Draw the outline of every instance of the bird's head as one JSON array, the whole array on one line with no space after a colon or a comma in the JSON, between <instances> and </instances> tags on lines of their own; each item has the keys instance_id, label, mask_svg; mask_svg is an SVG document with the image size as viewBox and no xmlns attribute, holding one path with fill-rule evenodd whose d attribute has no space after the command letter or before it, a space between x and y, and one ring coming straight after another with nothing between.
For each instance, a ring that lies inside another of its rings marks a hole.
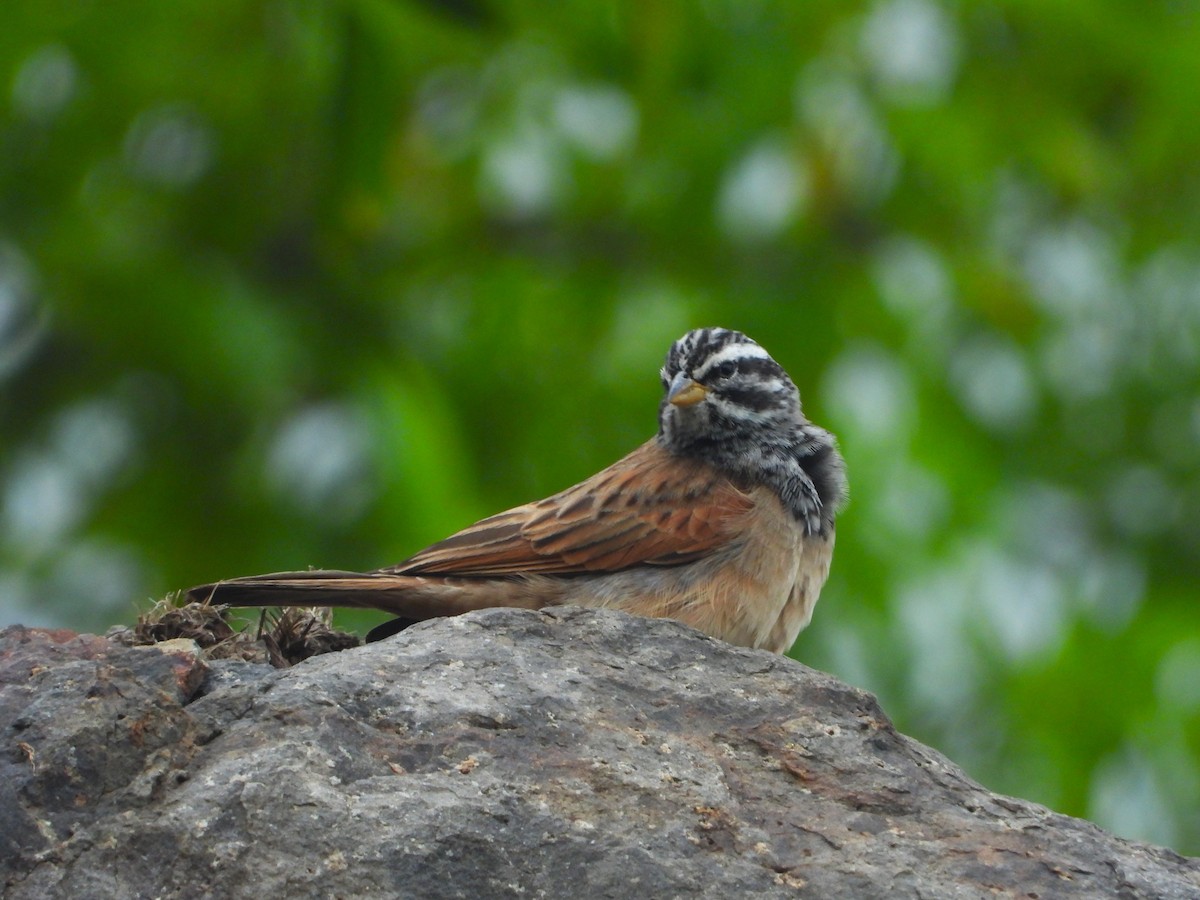
<instances>
[{"instance_id":1,"label":"bird's head","mask_svg":"<svg viewBox=\"0 0 1200 900\"><path fill-rule=\"evenodd\" d=\"M722 328L702 328L687 333L672 345L660 374L665 392L659 411L659 435L669 449L683 451L707 445L769 440L772 435L788 436L803 421L799 393L789 376L760 345L742 333Z\"/></svg>"}]
</instances>

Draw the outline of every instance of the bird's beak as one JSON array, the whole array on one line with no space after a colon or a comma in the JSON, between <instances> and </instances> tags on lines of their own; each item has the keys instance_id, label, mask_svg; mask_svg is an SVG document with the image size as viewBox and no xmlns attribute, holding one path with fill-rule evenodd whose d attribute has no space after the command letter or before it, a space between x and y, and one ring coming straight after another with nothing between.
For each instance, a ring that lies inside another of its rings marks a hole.
<instances>
[{"instance_id":1,"label":"bird's beak","mask_svg":"<svg viewBox=\"0 0 1200 900\"><path fill-rule=\"evenodd\" d=\"M705 399L708 389L681 372L676 375L668 389L667 401L676 406L685 407L691 406Z\"/></svg>"}]
</instances>

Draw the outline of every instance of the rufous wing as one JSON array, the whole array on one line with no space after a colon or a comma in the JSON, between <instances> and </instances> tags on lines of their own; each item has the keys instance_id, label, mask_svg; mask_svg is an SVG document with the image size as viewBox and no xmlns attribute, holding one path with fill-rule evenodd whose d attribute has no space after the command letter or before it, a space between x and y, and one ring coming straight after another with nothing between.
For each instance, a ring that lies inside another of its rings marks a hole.
<instances>
[{"instance_id":1,"label":"rufous wing","mask_svg":"<svg viewBox=\"0 0 1200 900\"><path fill-rule=\"evenodd\" d=\"M673 456L652 440L598 474L552 497L491 516L429 547L400 564L378 571L391 574L483 577L530 573L567 575L619 570L637 565L675 565L693 560L727 544L734 532L733 524L752 509L753 499L707 463Z\"/></svg>"}]
</instances>

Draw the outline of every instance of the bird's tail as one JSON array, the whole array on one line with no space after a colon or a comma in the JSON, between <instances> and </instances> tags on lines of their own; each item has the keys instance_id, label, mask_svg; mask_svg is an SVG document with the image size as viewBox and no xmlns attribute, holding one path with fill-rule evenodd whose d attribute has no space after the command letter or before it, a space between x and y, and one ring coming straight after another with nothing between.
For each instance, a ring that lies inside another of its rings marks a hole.
<instances>
[{"instance_id":1,"label":"bird's tail","mask_svg":"<svg viewBox=\"0 0 1200 900\"><path fill-rule=\"evenodd\" d=\"M234 606L291 606L295 607L336 606L371 608L401 612L411 605L416 579L410 576L325 570L312 570L234 578L191 588L187 592L187 600Z\"/></svg>"},{"instance_id":2,"label":"bird's tail","mask_svg":"<svg viewBox=\"0 0 1200 900\"><path fill-rule=\"evenodd\" d=\"M233 606L289 606L294 607L335 606L382 610L411 621L459 614L488 607L505 606L535 609L561 602L561 588L549 581L542 582L522 577L478 578L436 575L410 575L384 571L364 573L329 570L312 570L235 578L195 587L186 592L190 602L208 602Z\"/></svg>"}]
</instances>

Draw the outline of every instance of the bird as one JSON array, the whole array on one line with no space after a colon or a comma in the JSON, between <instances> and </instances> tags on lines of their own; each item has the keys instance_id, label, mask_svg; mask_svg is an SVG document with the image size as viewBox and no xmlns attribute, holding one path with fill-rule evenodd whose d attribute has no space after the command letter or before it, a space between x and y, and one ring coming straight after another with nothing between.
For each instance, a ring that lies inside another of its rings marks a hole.
<instances>
[{"instance_id":1,"label":"bird","mask_svg":"<svg viewBox=\"0 0 1200 900\"><path fill-rule=\"evenodd\" d=\"M660 372L663 391L656 434L617 462L560 493L489 516L393 565L367 572L312 570L234 578L190 588L188 600L238 606L339 606L380 609L397 616L369 633L368 641L384 638L418 621L492 607L544 608L565 605L612 608L637 615L674 619L732 644L784 654L809 622L831 566L836 516L848 498L845 465L834 434L805 418L796 384L762 346L739 331L714 327L691 330L672 344Z\"/></svg>"}]
</instances>

